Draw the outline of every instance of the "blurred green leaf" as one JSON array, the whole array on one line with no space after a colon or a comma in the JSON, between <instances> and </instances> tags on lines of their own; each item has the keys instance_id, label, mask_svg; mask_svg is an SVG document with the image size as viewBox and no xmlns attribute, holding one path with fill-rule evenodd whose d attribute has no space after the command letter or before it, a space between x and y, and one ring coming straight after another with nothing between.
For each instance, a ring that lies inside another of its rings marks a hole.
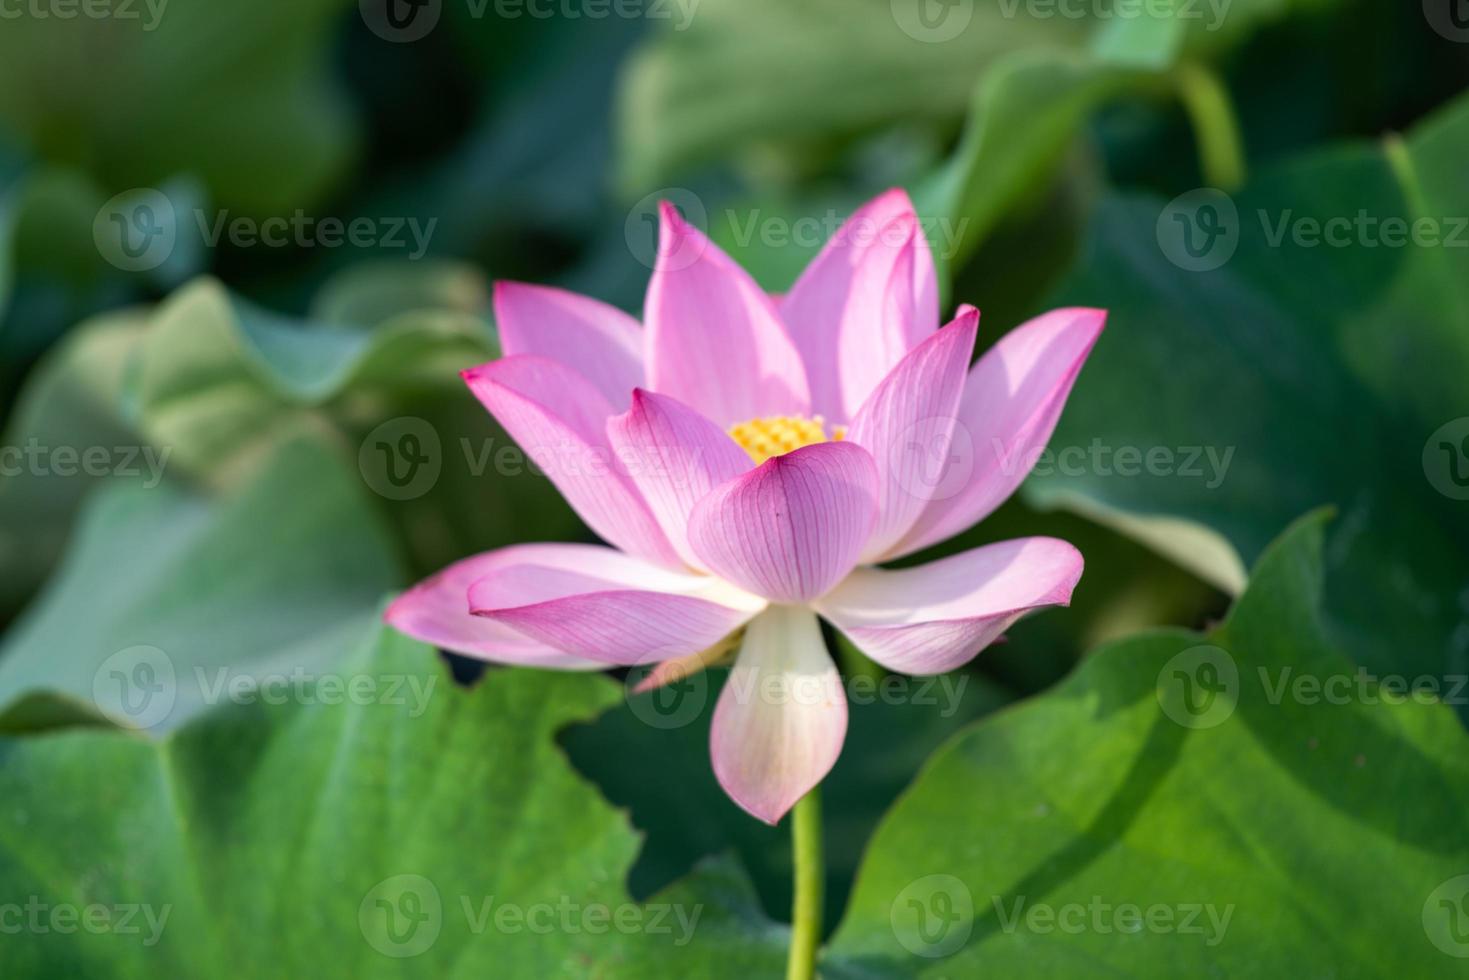
<instances>
[{"instance_id":1,"label":"blurred green leaf","mask_svg":"<svg viewBox=\"0 0 1469 980\"><path fill-rule=\"evenodd\" d=\"M619 99L619 183L630 198L674 180L684 170L757 145L807 149L889 123L949 126L962 114L977 80L994 59L1019 48L1080 46L1088 25L1064 18L1036 19L1021 11L1008 15L997 0L945 5L935 27L920 21L918 4L877 0L817 0L799 5L772 0L702 0L681 30L674 24L656 34L629 63Z\"/></svg>"},{"instance_id":2,"label":"blurred green leaf","mask_svg":"<svg viewBox=\"0 0 1469 980\"><path fill-rule=\"evenodd\" d=\"M342 173L355 154L355 129L351 111L326 72L331 35L350 6L349 0L303 0L288 4L263 4L247 0L171 0L126 5L131 16L11 17L0 35L0 119L42 161L82 168L110 190L153 186L181 171L201 178L217 206L258 216L283 213L319 198Z\"/></svg>"},{"instance_id":3,"label":"blurred green leaf","mask_svg":"<svg viewBox=\"0 0 1469 980\"><path fill-rule=\"evenodd\" d=\"M203 205L202 189L191 179L173 179L161 182L158 193L172 211L160 217L169 223L177 243L157 264L145 270L131 271L114 264L115 253L103 250L109 243L98 239L98 229L110 234L108 196L86 173L62 167L32 169L15 178L0 193L0 384L18 386L21 375L66 329L101 310L135 301L155 288L170 288L201 269L203 247L186 233L179 239L179 218ZM0 398L1 413L9 399Z\"/></svg>"},{"instance_id":4,"label":"blurred green leaf","mask_svg":"<svg viewBox=\"0 0 1469 980\"><path fill-rule=\"evenodd\" d=\"M1315 615L1321 584L1322 517L1305 518L1267 552L1227 623L1214 633L1159 632L1104 647L1055 691L977 724L935 756L881 826L862 866L848 915L828 951L825 976L843 977L1148 975L1191 976L1282 975L1309 963L1313 975L1385 977L1457 975L1452 957L1469 952L1453 907L1469 889L1469 842L1464 815L1469 803L1469 744L1452 711L1356 680L1356 668L1325 636ZM1294 683L1315 679L1314 697L1293 695Z\"/></svg>"},{"instance_id":5,"label":"blurred green leaf","mask_svg":"<svg viewBox=\"0 0 1469 980\"><path fill-rule=\"evenodd\" d=\"M1023 202L1034 202L1055 176L1067 150L1085 119L1101 104L1125 92L1154 92L1166 87L1166 75L1120 67L1090 54L1040 52L1018 54L997 62L976 90L963 137L952 158L918 196L919 212L947 215L948 234L938 257L957 267Z\"/></svg>"},{"instance_id":6,"label":"blurred green leaf","mask_svg":"<svg viewBox=\"0 0 1469 980\"><path fill-rule=\"evenodd\" d=\"M140 437L123 416L123 391L129 359L147 319L142 313L115 314L81 326L69 341L51 353L28 381L0 446L8 470L0 485L0 615L14 608L41 583L62 554L74 517L86 492L103 481L125 482L135 477L116 473L116 466L91 475L77 463L76 471L63 476L40 456L64 446L79 454L91 447L140 447ZM22 454L17 472L15 454L33 452L40 463L30 467Z\"/></svg>"},{"instance_id":7,"label":"blurred green leaf","mask_svg":"<svg viewBox=\"0 0 1469 980\"><path fill-rule=\"evenodd\" d=\"M1450 241L1469 210L1461 163L1469 153L1469 101L1463 101L1387 148L1350 147L1312 157L1262 176L1232 200L1197 191L1168 205L1150 198L1113 198L1101 208L1082 260L1055 303L1108 307L1110 324L1080 379L1054 438L1051 464L1025 486L1028 498L1039 505L1072 507L1140 537L1214 581L1229 579L1221 563L1253 560L1295 512L1332 502L1344 516L1331 538L1326 613L1350 651L1373 669L1418 674L1463 673L1469 666L1461 595L1469 570L1462 542L1469 539L1469 524L1455 472L1464 466L1469 365L1469 267ZM1115 452L1167 450L1172 462L1163 470L1118 476ZM1418 221L1428 221L1445 244L1414 245L1408 233ZM1401 248L1385 243L1385 221L1402 224ZM1209 530L1205 536L1177 533L1189 521ZM1063 468L1064 453L1078 453L1082 465ZM1110 455L1090 463L1092 445ZM1321 237L1329 221L1334 244Z\"/></svg>"},{"instance_id":8,"label":"blurred green leaf","mask_svg":"<svg viewBox=\"0 0 1469 980\"><path fill-rule=\"evenodd\" d=\"M328 318L354 320L354 326L293 320L268 313L234 298L207 278L183 288L152 312L100 320L79 330L32 379L0 451L14 453L35 445L44 461L56 446L81 454L95 447L139 446L169 452L169 467L218 491L248 482L281 443L308 431L373 493L376 507L391 521L414 574L427 574L466 554L524 539L562 539L587 534L569 508L465 388L457 373L494 357L495 346L486 321L469 311L483 303L485 286L463 267L429 264L392 275L347 275L324 292L320 308ZM81 496L98 478L49 466L26 467L0 484L0 531L13 543L0 557L15 573L0 598L11 604L29 592L55 559ZM411 478L396 486L391 471Z\"/></svg>"},{"instance_id":9,"label":"blurred green leaf","mask_svg":"<svg viewBox=\"0 0 1469 980\"><path fill-rule=\"evenodd\" d=\"M639 841L622 817L570 770L551 738L557 728L614 703L618 689L601 677L512 670L492 672L473 691L458 690L431 649L375 628L340 638L334 668L282 704L243 703L196 721L158 742L120 733L78 729L0 741L0 891L56 907L134 907L136 929L31 930L6 938L6 968L17 976L173 976L530 977L745 977L775 975L784 959L785 931L759 917L739 876L711 867L646 906L632 903L622 883Z\"/></svg>"},{"instance_id":10,"label":"blurred green leaf","mask_svg":"<svg viewBox=\"0 0 1469 980\"><path fill-rule=\"evenodd\" d=\"M427 310L457 311L473 316L485 316L490 306L490 296L481 273L468 264L444 261L419 264L396 261L379 261L358 264L328 280L314 298L309 316L311 321L363 327L375 327L400 315Z\"/></svg>"},{"instance_id":11,"label":"blurred green leaf","mask_svg":"<svg viewBox=\"0 0 1469 980\"><path fill-rule=\"evenodd\" d=\"M328 670L341 655L342 637L373 618L382 596L404 581L390 539L355 480L310 442L287 445L251 484L219 501L208 501L165 478L170 462L167 454L141 453L135 462L142 475L92 499L66 564L0 648L0 707L34 692L62 693L122 725L166 731L218 702L220 684L276 672ZM159 686L156 699L133 685L135 668Z\"/></svg>"}]
</instances>

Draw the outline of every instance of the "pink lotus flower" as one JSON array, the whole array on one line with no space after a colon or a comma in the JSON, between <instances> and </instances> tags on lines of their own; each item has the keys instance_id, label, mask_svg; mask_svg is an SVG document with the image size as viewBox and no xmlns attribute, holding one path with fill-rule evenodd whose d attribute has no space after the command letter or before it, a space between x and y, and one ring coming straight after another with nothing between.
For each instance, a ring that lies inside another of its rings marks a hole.
<instances>
[{"instance_id":1,"label":"pink lotus flower","mask_svg":"<svg viewBox=\"0 0 1469 980\"><path fill-rule=\"evenodd\" d=\"M460 653L502 663L565 669L658 663L649 680L656 684L704 667L741 630L739 650L712 720L711 754L720 785L746 811L773 824L830 771L844 742L848 711L838 671L825 649L816 616L822 616L879 665L906 674L937 674L963 665L1030 609L1067 603L1083 569L1081 555L1067 542L1038 537L993 544L902 571L876 567L962 532L1007 499L1048 439L1106 314L1090 309L1058 309L1016 328L970 368L979 312L967 306L942 330L932 256L906 194L894 189L863 207L827 245L784 299L774 299L669 205L663 205L659 258L646 298L645 326L611 306L557 289L498 283L495 306L505 357L463 374L473 392L545 472L588 525L611 545L537 544L505 548L460 561L399 597L385 617L403 633Z\"/></svg>"}]
</instances>

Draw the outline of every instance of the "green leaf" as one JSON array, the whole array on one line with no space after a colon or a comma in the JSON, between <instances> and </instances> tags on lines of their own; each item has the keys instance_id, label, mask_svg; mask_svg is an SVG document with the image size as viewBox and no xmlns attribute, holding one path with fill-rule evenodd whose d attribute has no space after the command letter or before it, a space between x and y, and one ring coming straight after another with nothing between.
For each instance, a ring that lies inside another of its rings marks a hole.
<instances>
[{"instance_id":1,"label":"green leaf","mask_svg":"<svg viewBox=\"0 0 1469 980\"><path fill-rule=\"evenodd\" d=\"M461 383L459 372L493 358L496 349L484 320L452 308L403 312L366 330L291 321L235 301L214 282L205 279L180 291L158 310L137 354L135 395L139 427L158 445L172 446L182 469L218 485L232 485L249 473L267 449L304 426L319 431L327 447L358 471L396 527L416 573L427 574L474 551L524 540L552 540L585 533L571 511ZM422 291L459 302L461 290L443 291L439 273L427 267Z\"/></svg>"},{"instance_id":2,"label":"green leaf","mask_svg":"<svg viewBox=\"0 0 1469 980\"><path fill-rule=\"evenodd\" d=\"M1053 155L1057 142L1074 136L1087 110L1103 97L1140 82L1128 74L1165 72L1183 55L1209 59L1226 53L1266 24L1335 4L1340 0L1241 0L1180 4L1159 14L1159 4L1058 4L1028 0L959 0L942 4L924 0L827 0L793 5L773 0L701 0L695 16L655 34L630 64L619 97L619 184L630 199L679 179L693 168L716 162L744 164L751 172L789 177L801 163L881 127L930 130L944 137L967 111L971 131L957 164L965 182L991 179L967 164L982 136L1004 172L995 179L1008 193L1025 166L1008 173L1012 157ZM974 116L993 115L981 129Z\"/></svg>"},{"instance_id":3,"label":"green leaf","mask_svg":"<svg viewBox=\"0 0 1469 980\"><path fill-rule=\"evenodd\" d=\"M789 822L773 828L752 818L729 799L714 779L709 756L709 728L726 671L715 668L654 692L627 696L626 703L589 724L570 728L564 739L571 761L598 784L610 801L629 808L632 821L649 836L628 881L633 894L649 894L685 872L703 857L734 850L750 873L766 909L777 918L789 919L792 875ZM999 686L967 672L929 678L846 678L849 709L848 737L835 768L823 783L827 922L835 924L844 905L862 851L879 818L932 750L966 723L1002 706L1010 698ZM656 759L656 779L650 775L649 759Z\"/></svg>"},{"instance_id":4,"label":"green leaf","mask_svg":"<svg viewBox=\"0 0 1469 980\"><path fill-rule=\"evenodd\" d=\"M1454 939L1451 903L1469 890L1469 740L1453 713L1425 693L1419 701L1364 679L1326 636L1314 612L1321 585L1322 516L1302 520L1265 554L1227 623L1210 634L1158 632L1103 647L1053 692L977 724L938 754L886 819L865 858L848 914L828 952L828 976L1276 976L1304 968L1312 976L1395 977L1453 975L1469 944Z\"/></svg>"},{"instance_id":5,"label":"green leaf","mask_svg":"<svg viewBox=\"0 0 1469 980\"><path fill-rule=\"evenodd\" d=\"M944 257L957 268L1022 201L1033 200L1052 180L1083 122L1099 105L1124 93L1161 89L1165 75L1119 66L1089 54L1024 51L995 64L976 89L963 138L951 159L919 196L919 212L950 215L955 238Z\"/></svg>"},{"instance_id":6,"label":"green leaf","mask_svg":"<svg viewBox=\"0 0 1469 980\"><path fill-rule=\"evenodd\" d=\"M67 564L0 647L0 706L39 692L59 693L125 726L164 731L217 704L228 685L280 671L327 669L340 654L343 633L356 631L375 616L381 597L403 582L392 544L354 479L310 442L287 445L244 491L214 503L166 479L167 455L139 459L140 477L92 498Z\"/></svg>"},{"instance_id":7,"label":"green leaf","mask_svg":"<svg viewBox=\"0 0 1469 980\"><path fill-rule=\"evenodd\" d=\"M975 84L992 60L1019 48L1081 46L1087 26L1073 20L1009 15L997 1L946 6L937 28L926 28L917 18L918 5L876 0L820 0L796 5L773 0L702 0L689 23L660 32L630 62L620 95L619 122L620 183L633 198L666 183L687 168L759 146L809 147L891 123L947 127L964 112Z\"/></svg>"},{"instance_id":8,"label":"green leaf","mask_svg":"<svg viewBox=\"0 0 1469 980\"><path fill-rule=\"evenodd\" d=\"M114 263L99 247L98 228L106 229L108 194L86 173L64 167L34 168L13 179L0 193L0 385L18 384L26 368L68 328L96 312L133 302L154 287L170 288L199 270L203 245L185 234L159 263L145 271L130 271ZM160 217L172 216L171 234L178 236L179 218L204 204L197 180L173 179L162 182L157 193L169 206Z\"/></svg>"},{"instance_id":9,"label":"green leaf","mask_svg":"<svg viewBox=\"0 0 1469 980\"><path fill-rule=\"evenodd\" d=\"M36 370L23 392L0 447L11 464L16 451L23 454L35 447L38 466L22 465L19 472L11 471L0 483L0 615L18 606L40 584L62 554L77 511L86 492L103 481L127 481L134 477L117 474L124 454L140 451L140 437L121 415L127 361L146 320L140 313L116 314L82 326ZM104 447L118 464L102 473L89 473L78 464L75 473L61 474L38 453L66 446L80 454L90 447Z\"/></svg>"},{"instance_id":10,"label":"green leaf","mask_svg":"<svg viewBox=\"0 0 1469 980\"><path fill-rule=\"evenodd\" d=\"M474 690L457 689L431 649L375 628L345 643L334 667L283 704L246 703L201 719L157 742L123 733L79 729L0 741L0 894L34 898L46 927L6 936L6 968L19 976L173 976L532 977L769 976L784 960L785 931L758 916L739 877L722 868L706 870L645 905L631 901L622 883L639 841L623 819L568 768L551 738L557 727L591 716L617 700L617 687L601 677L512 670L490 672ZM105 907L108 925L66 933L49 927L57 910Z\"/></svg>"},{"instance_id":11,"label":"green leaf","mask_svg":"<svg viewBox=\"0 0 1469 980\"><path fill-rule=\"evenodd\" d=\"M1041 505L1073 507L1141 537L1217 582L1230 578L1220 538L1251 562L1295 513L1330 502L1344 514L1331 539L1326 614L1351 653L1372 669L1417 674L1461 673L1466 668L1462 600L1469 519L1453 476L1469 431L1463 394L1469 371L1469 295L1462 248L1383 244L1383 222L1427 220L1447 241L1469 210L1461 163L1469 151L1469 101L1462 101L1389 148L1350 147L1308 158L1260 177L1231 201L1198 191L1169 205L1151 198L1113 197L1100 208L1085 253L1055 303L1108 307L1110 325L1085 368L1052 443L1054 456L1025 487L1029 499ZM1205 564L1185 537L1153 533L1159 520L1199 524L1213 532ZM1168 451L1167 465L1118 476L1116 452ZM1329 220L1338 246L1309 234ZM1196 233L1194 257L1178 235L1185 227ZM1212 238L1202 222L1221 217Z\"/></svg>"},{"instance_id":12,"label":"green leaf","mask_svg":"<svg viewBox=\"0 0 1469 980\"><path fill-rule=\"evenodd\" d=\"M357 472L397 531L415 574L427 574L468 553L529 538L553 540L584 534L574 515L464 387L458 372L495 356L491 331L476 313L486 290L464 267L432 264L368 281L348 276L331 284L319 303L325 317L354 323L298 321L270 314L235 299L210 278L191 283L149 313L120 315L80 327L32 379L4 441L9 446L69 446L79 453L95 447L168 450L170 468L221 491L247 482L279 446L309 430L323 450ZM12 604L31 590L58 553L78 503L95 478L50 467L7 477L0 488L0 534L16 544L0 552L1 567L17 567L0 598ZM388 469L407 479L394 484Z\"/></svg>"},{"instance_id":13,"label":"green leaf","mask_svg":"<svg viewBox=\"0 0 1469 980\"><path fill-rule=\"evenodd\" d=\"M309 319L315 322L374 328L398 316L429 310L457 311L472 316L481 316L489 309L490 299L482 274L469 264L446 261L417 263L382 260L357 264L328 280L313 299Z\"/></svg>"},{"instance_id":14,"label":"green leaf","mask_svg":"<svg viewBox=\"0 0 1469 980\"><path fill-rule=\"evenodd\" d=\"M132 16L23 17L9 20L0 40L0 119L45 161L79 167L113 190L153 185L185 171L202 178L217 206L258 216L281 213L317 198L344 170L355 151L355 127L349 107L326 75L330 39L349 4L344 0L306 0L290 4L260 4L245 0L157 0L130 6Z\"/></svg>"}]
</instances>

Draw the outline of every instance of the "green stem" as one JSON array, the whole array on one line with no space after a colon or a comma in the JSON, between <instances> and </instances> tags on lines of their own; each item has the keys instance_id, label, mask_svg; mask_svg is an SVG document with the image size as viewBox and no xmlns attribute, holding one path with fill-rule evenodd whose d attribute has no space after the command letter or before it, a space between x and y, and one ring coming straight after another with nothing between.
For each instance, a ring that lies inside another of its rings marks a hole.
<instances>
[{"instance_id":1,"label":"green stem","mask_svg":"<svg viewBox=\"0 0 1469 980\"><path fill-rule=\"evenodd\" d=\"M1215 73L1202 65L1185 61L1174 70L1180 97L1190 118L1198 144L1204 178L1209 185L1227 192L1236 189L1245 182L1246 165L1240 128L1228 91Z\"/></svg>"},{"instance_id":2,"label":"green stem","mask_svg":"<svg viewBox=\"0 0 1469 980\"><path fill-rule=\"evenodd\" d=\"M823 868L820 790L818 786L796 803L792 817L794 876L794 895L792 913L792 934L787 967L787 980L813 980L822 926L824 873Z\"/></svg>"}]
</instances>

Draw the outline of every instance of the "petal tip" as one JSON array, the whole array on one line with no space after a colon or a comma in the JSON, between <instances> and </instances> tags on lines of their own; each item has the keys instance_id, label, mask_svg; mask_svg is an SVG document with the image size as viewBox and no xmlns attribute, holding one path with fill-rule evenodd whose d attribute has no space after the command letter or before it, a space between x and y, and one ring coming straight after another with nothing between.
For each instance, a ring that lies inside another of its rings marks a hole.
<instances>
[{"instance_id":1,"label":"petal tip","mask_svg":"<svg viewBox=\"0 0 1469 980\"><path fill-rule=\"evenodd\" d=\"M1076 317L1081 322L1081 329L1091 332L1093 341L1104 331L1108 317L1108 310L1099 308L1085 307L1066 308L1066 312Z\"/></svg>"},{"instance_id":2,"label":"petal tip","mask_svg":"<svg viewBox=\"0 0 1469 980\"><path fill-rule=\"evenodd\" d=\"M459 373L462 380L471 386L482 381L487 380L494 366L498 362L492 361L462 369Z\"/></svg>"},{"instance_id":3,"label":"petal tip","mask_svg":"<svg viewBox=\"0 0 1469 980\"><path fill-rule=\"evenodd\" d=\"M892 205L905 212L916 215L916 210L910 195L904 187L894 186L879 194L870 201L866 207L871 207L875 205L886 204Z\"/></svg>"},{"instance_id":4,"label":"petal tip","mask_svg":"<svg viewBox=\"0 0 1469 980\"><path fill-rule=\"evenodd\" d=\"M665 229L672 231L683 231L689 227L687 222L674 203L666 199L661 199L658 204L660 220Z\"/></svg>"}]
</instances>

